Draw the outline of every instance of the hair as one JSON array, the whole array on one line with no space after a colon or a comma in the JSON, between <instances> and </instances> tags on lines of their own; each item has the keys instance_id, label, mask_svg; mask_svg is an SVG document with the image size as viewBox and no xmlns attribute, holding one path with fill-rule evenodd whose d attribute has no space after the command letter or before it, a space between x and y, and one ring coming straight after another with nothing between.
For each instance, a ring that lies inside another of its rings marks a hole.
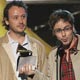
<instances>
[{"instance_id":1,"label":"hair","mask_svg":"<svg viewBox=\"0 0 80 80\"><path fill-rule=\"evenodd\" d=\"M5 29L8 30L9 30L9 24L8 26L5 22L5 18L7 21L9 18L8 12L11 7L16 6L24 8L25 12L26 10L26 16L28 11L27 10L28 6L21 1L13 1L9 3L5 6L3 13L3 26L5 26Z\"/></svg>"},{"instance_id":2,"label":"hair","mask_svg":"<svg viewBox=\"0 0 80 80\"><path fill-rule=\"evenodd\" d=\"M70 12L66 10L64 10L60 9L55 11L50 15L49 20L48 22L51 29L54 29L55 24L61 19L65 20L63 21L68 21L73 27L74 23L74 17L71 12Z\"/></svg>"}]
</instances>

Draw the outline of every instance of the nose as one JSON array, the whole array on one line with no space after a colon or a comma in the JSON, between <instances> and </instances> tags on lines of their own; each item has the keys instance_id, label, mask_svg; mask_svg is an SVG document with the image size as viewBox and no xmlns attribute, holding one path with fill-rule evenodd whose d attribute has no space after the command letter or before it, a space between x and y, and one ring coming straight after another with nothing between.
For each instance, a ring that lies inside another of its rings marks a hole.
<instances>
[{"instance_id":1,"label":"nose","mask_svg":"<svg viewBox=\"0 0 80 80\"><path fill-rule=\"evenodd\" d=\"M66 34L64 30L62 30L61 35L64 37Z\"/></svg>"},{"instance_id":2,"label":"nose","mask_svg":"<svg viewBox=\"0 0 80 80\"><path fill-rule=\"evenodd\" d=\"M23 23L23 20L20 16L19 21L21 23Z\"/></svg>"}]
</instances>

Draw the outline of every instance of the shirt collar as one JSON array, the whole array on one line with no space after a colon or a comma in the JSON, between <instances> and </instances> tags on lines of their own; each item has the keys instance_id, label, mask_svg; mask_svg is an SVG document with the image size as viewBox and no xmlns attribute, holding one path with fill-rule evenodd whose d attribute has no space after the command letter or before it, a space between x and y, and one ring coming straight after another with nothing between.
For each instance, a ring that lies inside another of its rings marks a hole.
<instances>
[{"instance_id":1,"label":"shirt collar","mask_svg":"<svg viewBox=\"0 0 80 80\"><path fill-rule=\"evenodd\" d=\"M77 53L78 49L77 51L78 40L78 36L76 34L69 48L70 53L78 54Z\"/></svg>"},{"instance_id":2,"label":"shirt collar","mask_svg":"<svg viewBox=\"0 0 80 80\"><path fill-rule=\"evenodd\" d=\"M22 45L28 44L29 42L29 40L27 35L25 35L25 40L24 40Z\"/></svg>"},{"instance_id":3,"label":"shirt collar","mask_svg":"<svg viewBox=\"0 0 80 80\"><path fill-rule=\"evenodd\" d=\"M7 33L7 34L9 41L10 44L17 43L18 43L18 42L11 38L9 34L9 30Z\"/></svg>"},{"instance_id":4,"label":"shirt collar","mask_svg":"<svg viewBox=\"0 0 80 80\"><path fill-rule=\"evenodd\" d=\"M78 37L79 36L75 35L71 43L69 49L68 47L68 52L72 54L77 54L78 50L77 49L78 41ZM64 49L63 46L61 46L58 48L58 52L62 52L63 54L61 54L59 53L60 56L64 54Z\"/></svg>"},{"instance_id":5,"label":"shirt collar","mask_svg":"<svg viewBox=\"0 0 80 80\"><path fill-rule=\"evenodd\" d=\"M18 43L18 41L13 39L9 36L9 32L8 30L7 34L9 41L9 43L13 44L14 43ZM24 40L22 45L24 45L30 42L29 41L27 34L25 36L25 40Z\"/></svg>"}]
</instances>

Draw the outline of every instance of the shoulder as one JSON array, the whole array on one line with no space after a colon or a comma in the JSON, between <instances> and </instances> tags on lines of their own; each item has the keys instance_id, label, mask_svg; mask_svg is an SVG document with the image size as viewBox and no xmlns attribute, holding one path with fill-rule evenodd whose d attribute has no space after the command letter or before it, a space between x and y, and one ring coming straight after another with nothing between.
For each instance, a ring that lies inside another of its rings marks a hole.
<instances>
[{"instance_id":1,"label":"shoulder","mask_svg":"<svg viewBox=\"0 0 80 80\"><path fill-rule=\"evenodd\" d=\"M4 37L0 37L0 44L4 39Z\"/></svg>"},{"instance_id":2,"label":"shoulder","mask_svg":"<svg viewBox=\"0 0 80 80\"><path fill-rule=\"evenodd\" d=\"M78 36L78 40L80 40L80 35L79 34L75 34Z\"/></svg>"},{"instance_id":3,"label":"shoulder","mask_svg":"<svg viewBox=\"0 0 80 80\"><path fill-rule=\"evenodd\" d=\"M29 36L28 36L30 43L35 44L38 46L36 47L40 47L44 48L44 46L40 41L33 37Z\"/></svg>"},{"instance_id":4,"label":"shoulder","mask_svg":"<svg viewBox=\"0 0 80 80\"><path fill-rule=\"evenodd\" d=\"M29 36L28 37L30 42L32 46L36 48L39 52L39 53L44 55L45 53L46 55L46 52L44 44L43 45L40 41L33 37Z\"/></svg>"},{"instance_id":5,"label":"shoulder","mask_svg":"<svg viewBox=\"0 0 80 80\"><path fill-rule=\"evenodd\" d=\"M52 52L50 52L48 57L51 58L52 57L53 59L56 55L57 51L57 47L56 46L50 51Z\"/></svg>"},{"instance_id":6,"label":"shoulder","mask_svg":"<svg viewBox=\"0 0 80 80\"><path fill-rule=\"evenodd\" d=\"M7 34L2 37L0 37L0 44L3 43L7 43L8 42L8 38Z\"/></svg>"},{"instance_id":7,"label":"shoulder","mask_svg":"<svg viewBox=\"0 0 80 80\"><path fill-rule=\"evenodd\" d=\"M78 38L78 42L77 49L80 50L80 35L78 34L77 33Z\"/></svg>"}]
</instances>

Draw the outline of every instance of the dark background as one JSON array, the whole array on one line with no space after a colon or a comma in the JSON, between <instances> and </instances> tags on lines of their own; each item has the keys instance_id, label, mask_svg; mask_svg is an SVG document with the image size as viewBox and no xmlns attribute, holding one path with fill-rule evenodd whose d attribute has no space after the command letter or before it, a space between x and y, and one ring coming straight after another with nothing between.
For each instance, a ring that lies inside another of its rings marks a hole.
<instances>
[{"instance_id":1,"label":"dark background","mask_svg":"<svg viewBox=\"0 0 80 80\"><path fill-rule=\"evenodd\" d=\"M79 13L80 9L80 3L56 3L58 4L54 3L56 4L50 3L45 3L47 4L43 3L44 4L40 3L42 4L27 4L28 6L28 26L37 34L44 40L49 44L52 46L55 45L55 41L56 43L54 36L53 38L52 33L49 26L47 22L48 22L49 16L54 10L59 9L65 9L70 11L74 14L75 20L75 27L77 31L78 34L80 34L80 11Z\"/></svg>"}]
</instances>

